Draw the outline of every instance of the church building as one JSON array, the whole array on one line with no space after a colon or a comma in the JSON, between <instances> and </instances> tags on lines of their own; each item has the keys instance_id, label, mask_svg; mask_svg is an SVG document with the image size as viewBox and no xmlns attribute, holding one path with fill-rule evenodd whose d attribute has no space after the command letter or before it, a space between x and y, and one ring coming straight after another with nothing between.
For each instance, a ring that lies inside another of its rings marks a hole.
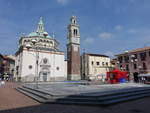
<instances>
[{"instance_id":1,"label":"church building","mask_svg":"<svg viewBox=\"0 0 150 113\"><path fill-rule=\"evenodd\" d=\"M28 34L29 35L21 36L21 37L19 41L19 47L17 52L16 53L15 72L15 77L16 81L32 81L30 82L37 81L59 81L66 80L67 78L67 66L66 64L64 52L59 51L59 43L55 38L53 35L52 37L45 31L44 27L44 23L42 17L41 17L37 27L37 30Z\"/></svg>"}]
</instances>

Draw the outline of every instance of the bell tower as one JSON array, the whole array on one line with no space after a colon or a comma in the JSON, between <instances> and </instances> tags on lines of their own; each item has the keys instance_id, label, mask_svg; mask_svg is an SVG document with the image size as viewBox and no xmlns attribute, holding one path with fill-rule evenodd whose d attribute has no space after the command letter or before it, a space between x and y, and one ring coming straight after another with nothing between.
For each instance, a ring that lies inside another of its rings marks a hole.
<instances>
[{"instance_id":1,"label":"bell tower","mask_svg":"<svg viewBox=\"0 0 150 113\"><path fill-rule=\"evenodd\" d=\"M77 20L76 16L72 16L70 20L70 24L68 26L68 33L67 40L68 38L67 47L67 56L68 64L67 69L68 67L67 71L68 71L67 75L67 79L70 80L79 80L81 79L80 72L80 40L79 25L77 24Z\"/></svg>"}]
</instances>

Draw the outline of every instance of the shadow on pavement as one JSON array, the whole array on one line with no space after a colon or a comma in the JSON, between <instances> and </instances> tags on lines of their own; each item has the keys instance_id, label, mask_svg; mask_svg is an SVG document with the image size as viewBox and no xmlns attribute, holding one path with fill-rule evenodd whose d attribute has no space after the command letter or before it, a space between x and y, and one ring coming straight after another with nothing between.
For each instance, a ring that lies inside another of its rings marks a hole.
<instances>
[{"instance_id":1,"label":"shadow on pavement","mask_svg":"<svg viewBox=\"0 0 150 113\"><path fill-rule=\"evenodd\" d=\"M97 107L91 106L93 107L87 106L81 106L77 105L79 106L73 105L68 105L52 104L40 104L40 105L25 107L12 109L6 110L0 110L0 113L100 113L98 112L105 113L109 113L110 110L110 113L112 112L111 110L102 108L101 107Z\"/></svg>"}]
</instances>

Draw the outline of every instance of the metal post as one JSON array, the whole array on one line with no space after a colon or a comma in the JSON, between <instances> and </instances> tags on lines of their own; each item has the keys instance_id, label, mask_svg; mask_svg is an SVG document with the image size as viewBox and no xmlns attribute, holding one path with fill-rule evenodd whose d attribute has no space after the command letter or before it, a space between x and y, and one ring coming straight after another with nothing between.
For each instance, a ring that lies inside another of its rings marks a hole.
<instances>
[{"instance_id":1,"label":"metal post","mask_svg":"<svg viewBox=\"0 0 150 113\"><path fill-rule=\"evenodd\" d=\"M36 76L36 87L38 90L38 82L39 78L38 69L38 65L39 61L38 63L39 59L39 56L38 49L36 46L36 74L35 72Z\"/></svg>"},{"instance_id":2,"label":"metal post","mask_svg":"<svg viewBox=\"0 0 150 113\"><path fill-rule=\"evenodd\" d=\"M34 57L36 57L35 70L35 76L34 80L35 84L35 88L38 88L38 80L39 76L38 71L38 66L39 62L38 64L39 60L39 54L37 45L35 45L39 42L37 40L33 39L32 42L33 46L29 44L25 46L28 48L26 49L29 49L33 47L35 47L35 52L36 56ZM34 48L33 49L34 51Z\"/></svg>"}]
</instances>

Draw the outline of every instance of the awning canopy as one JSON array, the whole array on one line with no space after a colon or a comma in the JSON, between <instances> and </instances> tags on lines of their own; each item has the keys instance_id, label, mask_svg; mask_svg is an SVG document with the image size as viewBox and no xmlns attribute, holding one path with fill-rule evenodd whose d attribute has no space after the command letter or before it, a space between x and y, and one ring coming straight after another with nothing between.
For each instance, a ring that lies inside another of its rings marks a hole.
<instances>
[{"instance_id":1,"label":"awning canopy","mask_svg":"<svg viewBox=\"0 0 150 113\"><path fill-rule=\"evenodd\" d=\"M146 74L140 74L139 77L150 77L150 73Z\"/></svg>"}]
</instances>

